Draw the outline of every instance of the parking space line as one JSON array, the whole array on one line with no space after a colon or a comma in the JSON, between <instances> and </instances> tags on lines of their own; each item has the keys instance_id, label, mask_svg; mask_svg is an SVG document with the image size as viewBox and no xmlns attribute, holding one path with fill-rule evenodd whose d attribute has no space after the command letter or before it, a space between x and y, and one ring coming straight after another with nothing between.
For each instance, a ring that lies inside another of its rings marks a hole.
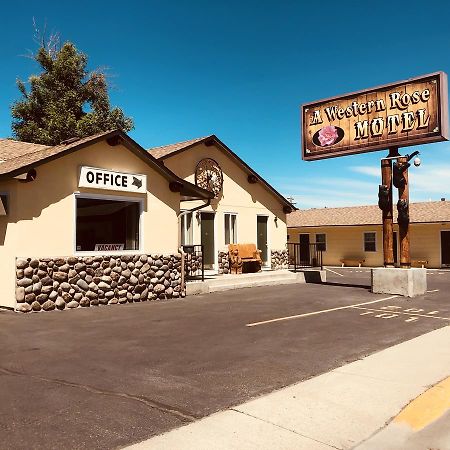
<instances>
[{"instance_id":1,"label":"parking space line","mask_svg":"<svg viewBox=\"0 0 450 450\"><path fill-rule=\"evenodd\" d=\"M322 310L301 314L277 318L259 322L251 323L246 324L246 327L252 327L277 322L284 321L306 317L325 313L352 308L360 306L372 304L393 299L399 297L399 295L394 295L389 297L361 303L339 307ZM384 310L380 312L385 312Z\"/></svg>"},{"instance_id":2,"label":"parking space line","mask_svg":"<svg viewBox=\"0 0 450 450\"><path fill-rule=\"evenodd\" d=\"M427 293L430 293L439 292L439 289L436 289L432 290L427 290Z\"/></svg>"},{"instance_id":3,"label":"parking space line","mask_svg":"<svg viewBox=\"0 0 450 450\"><path fill-rule=\"evenodd\" d=\"M433 319L437 319L450 321L450 317L433 316L424 314L420 314L411 312L408 312L396 311L395 314L401 314L410 316L415 317L423 317ZM352 307L352 308L361 310L365 310L369 311L376 312L386 313L386 310L367 308L357 305L353 306Z\"/></svg>"},{"instance_id":4,"label":"parking space line","mask_svg":"<svg viewBox=\"0 0 450 450\"><path fill-rule=\"evenodd\" d=\"M412 317L407 319L406 318L405 322L413 322L419 320L419 318L417 317Z\"/></svg>"},{"instance_id":5,"label":"parking space line","mask_svg":"<svg viewBox=\"0 0 450 450\"><path fill-rule=\"evenodd\" d=\"M325 270L329 270L328 271L333 273L342 277L344 276L343 274L339 273L328 268L325 268Z\"/></svg>"}]
</instances>

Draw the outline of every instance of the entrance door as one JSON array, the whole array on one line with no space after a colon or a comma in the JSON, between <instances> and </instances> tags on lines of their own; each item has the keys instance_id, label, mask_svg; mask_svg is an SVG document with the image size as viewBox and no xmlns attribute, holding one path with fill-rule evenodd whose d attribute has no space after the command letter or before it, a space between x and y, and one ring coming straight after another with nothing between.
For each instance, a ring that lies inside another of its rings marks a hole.
<instances>
[{"instance_id":1,"label":"entrance door","mask_svg":"<svg viewBox=\"0 0 450 450\"><path fill-rule=\"evenodd\" d=\"M441 262L442 266L450 266L450 231L441 231Z\"/></svg>"},{"instance_id":2,"label":"entrance door","mask_svg":"<svg viewBox=\"0 0 450 450\"><path fill-rule=\"evenodd\" d=\"M398 234L397 232L393 232L393 249L394 265L397 265L398 263Z\"/></svg>"},{"instance_id":3,"label":"entrance door","mask_svg":"<svg viewBox=\"0 0 450 450\"><path fill-rule=\"evenodd\" d=\"M203 246L203 253L204 267L211 269L214 267L215 260L214 243L214 213L209 213L201 212L201 243Z\"/></svg>"},{"instance_id":4,"label":"entrance door","mask_svg":"<svg viewBox=\"0 0 450 450\"><path fill-rule=\"evenodd\" d=\"M257 216L257 248L262 251L261 258L265 266L268 261L268 232L267 228L268 222L268 216Z\"/></svg>"},{"instance_id":5,"label":"entrance door","mask_svg":"<svg viewBox=\"0 0 450 450\"><path fill-rule=\"evenodd\" d=\"M300 234L299 238L300 246L300 265L304 265L309 266L310 264L310 248L309 244L310 244L309 234Z\"/></svg>"}]
</instances>

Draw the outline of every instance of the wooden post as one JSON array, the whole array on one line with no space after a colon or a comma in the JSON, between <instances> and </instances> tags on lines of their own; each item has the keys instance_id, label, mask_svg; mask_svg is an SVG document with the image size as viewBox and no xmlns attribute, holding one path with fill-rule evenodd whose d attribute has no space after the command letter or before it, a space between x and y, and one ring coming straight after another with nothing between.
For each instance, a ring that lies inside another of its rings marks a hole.
<instances>
[{"instance_id":1,"label":"wooden post","mask_svg":"<svg viewBox=\"0 0 450 450\"><path fill-rule=\"evenodd\" d=\"M382 159L381 162L382 184L383 185L388 187L389 195L388 208L382 210L383 224L383 242L384 264L385 267L394 267L393 231L393 213L392 190L392 163L390 159Z\"/></svg>"},{"instance_id":2,"label":"wooden post","mask_svg":"<svg viewBox=\"0 0 450 450\"><path fill-rule=\"evenodd\" d=\"M410 268L411 264L410 251L409 220L405 223L399 223L399 228L400 250L400 266L403 268ZM399 200L405 200L407 207L406 212L409 218L409 188L408 173L408 169L403 170L403 176L405 180L404 186L399 188ZM407 164L407 157L400 157L396 160L399 165L403 164Z\"/></svg>"}]
</instances>

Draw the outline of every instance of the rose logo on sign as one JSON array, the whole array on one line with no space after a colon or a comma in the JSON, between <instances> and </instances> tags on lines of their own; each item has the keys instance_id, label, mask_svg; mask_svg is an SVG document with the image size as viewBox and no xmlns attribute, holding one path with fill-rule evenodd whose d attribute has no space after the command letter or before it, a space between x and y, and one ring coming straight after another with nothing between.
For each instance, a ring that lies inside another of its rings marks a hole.
<instances>
[{"instance_id":1,"label":"rose logo on sign","mask_svg":"<svg viewBox=\"0 0 450 450\"><path fill-rule=\"evenodd\" d=\"M316 146L324 147L333 145L339 142L343 139L344 135L344 130L339 127L329 125L322 128L315 133L312 140Z\"/></svg>"}]
</instances>

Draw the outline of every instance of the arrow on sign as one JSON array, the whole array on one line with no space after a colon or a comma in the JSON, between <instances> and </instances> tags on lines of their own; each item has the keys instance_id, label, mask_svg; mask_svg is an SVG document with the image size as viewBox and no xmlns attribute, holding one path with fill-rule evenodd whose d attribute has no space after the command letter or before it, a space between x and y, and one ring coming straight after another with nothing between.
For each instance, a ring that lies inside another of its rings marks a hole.
<instances>
[{"instance_id":1,"label":"arrow on sign","mask_svg":"<svg viewBox=\"0 0 450 450\"><path fill-rule=\"evenodd\" d=\"M141 188L142 186L142 180L141 180L138 178L134 176L133 175L133 180L132 185L136 186L137 188Z\"/></svg>"}]
</instances>

